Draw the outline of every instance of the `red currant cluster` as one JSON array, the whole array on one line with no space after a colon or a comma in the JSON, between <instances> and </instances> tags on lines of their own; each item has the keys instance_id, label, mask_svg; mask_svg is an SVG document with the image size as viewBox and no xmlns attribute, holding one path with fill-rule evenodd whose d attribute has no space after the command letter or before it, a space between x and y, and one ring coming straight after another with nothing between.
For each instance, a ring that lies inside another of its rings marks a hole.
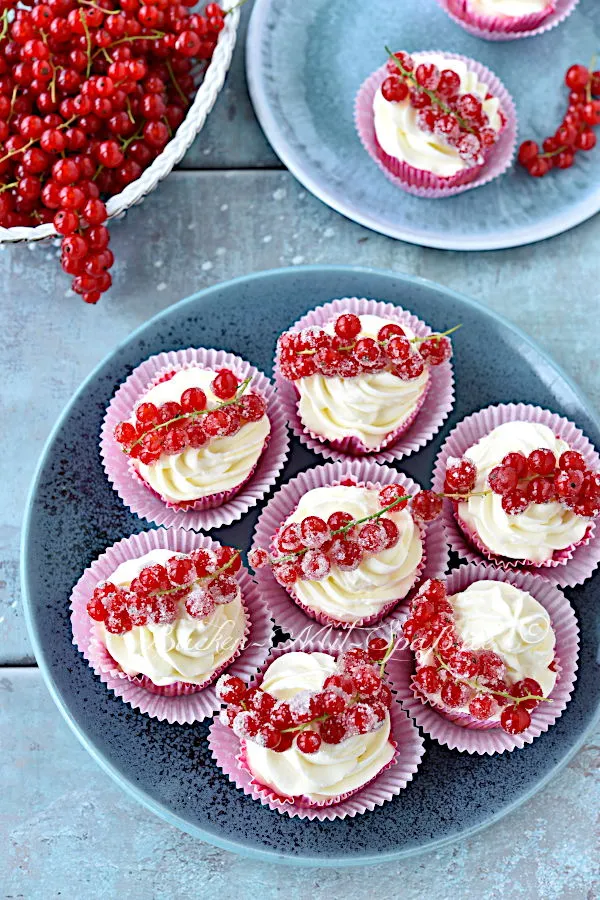
<instances>
[{"instance_id":1,"label":"red currant cluster","mask_svg":"<svg viewBox=\"0 0 600 900\"><path fill-rule=\"evenodd\" d=\"M282 374L287 379L293 381L316 374L332 377L352 378L360 374L387 370L403 380L412 380L422 376L426 365L437 366L449 360L452 354L451 343L446 333L422 338L408 338L400 325L391 323L383 326L379 331L376 340L369 337L358 338L362 328L359 316L350 313L340 315L334 323L334 336L319 328L308 328L298 332L286 332L278 339L278 355Z\"/></svg>"},{"instance_id":2,"label":"red currant cluster","mask_svg":"<svg viewBox=\"0 0 600 900\"><path fill-rule=\"evenodd\" d=\"M583 65L572 65L565 74L565 82L570 91L567 109L563 121L553 136L547 138L543 141L541 154L538 144L532 140L528 140L521 144L518 154L519 163L534 177L544 177L552 168L567 169L573 165L577 151L590 151L596 146L597 138L593 128L600 125L600 100L592 98L600 96L600 71L591 71Z\"/></svg>"},{"instance_id":3,"label":"red currant cluster","mask_svg":"<svg viewBox=\"0 0 600 900\"><path fill-rule=\"evenodd\" d=\"M415 691L435 705L453 709L466 708L473 718L483 721L499 715L500 726L510 734L518 734L528 728L531 722L530 711L545 700L540 686L534 679L525 678L512 684L508 683L505 664L499 655L488 649L474 651L465 646L455 630L453 609L448 599L444 583L438 579L425 581L411 602L410 613L403 626L403 632L416 656L416 670L412 681Z\"/></svg>"},{"instance_id":4,"label":"red currant cluster","mask_svg":"<svg viewBox=\"0 0 600 900\"><path fill-rule=\"evenodd\" d=\"M255 392L244 393L250 379L241 382L229 369L221 369L211 383L211 391L224 402L208 410L206 394L199 388L189 388L182 393L179 403L170 401L158 406L150 402L142 402L135 410L135 425L128 421L119 423L114 429L114 437L128 455L146 465L152 465L164 454L171 455L180 453L187 447L198 449L204 446L211 440L235 434L246 424L259 420L265 415L266 406L262 397Z\"/></svg>"},{"instance_id":5,"label":"red currant cluster","mask_svg":"<svg viewBox=\"0 0 600 900\"><path fill-rule=\"evenodd\" d=\"M349 513L338 511L332 513L326 521L318 516L308 516L298 523L292 523L282 528L275 537L276 556L272 556L262 547L249 552L249 564L255 569L271 566L275 578L283 587L290 587L298 580L321 580L327 577L334 565L344 571L356 570L365 556L375 555L393 547L398 543L400 536L398 525L384 513L405 508L409 503L414 520L425 523L437 518L442 508L442 497L430 491L421 491L413 496L407 495L404 486L393 483L380 489L378 496L381 509L377 512L356 520ZM353 481L344 481L345 485L354 485Z\"/></svg>"},{"instance_id":6,"label":"red currant cluster","mask_svg":"<svg viewBox=\"0 0 600 900\"><path fill-rule=\"evenodd\" d=\"M536 449L527 457L519 451L507 454L500 465L491 470L488 479L491 491L502 496L502 507L506 513L514 515L525 511L530 503L540 503L561 502L579 516L592 518L600 513L600 475L589 470L581 454L570 450L563 453L557 462L554 452L548 449Z\"/></svg>"},{"instance_id":7,"label":"red currant cluster","mask_svg":"<svg viewBox=\"0 0 600 900\"><path fill-rule=\"evenodd\" d=\"M164 565L154 564L144 568L131 582L129 589L119 588L110 582L103 582L97 586L87 606L87 612L94 621L102 622L111 634L122 634L137 626L143 626L149 624L170 624L179 617L179 602L185 599L185 607L189 615L195 618L202 619L211 614L217 605L230 603L238 595L238 584L234 574L242 567L239 551L230 547L222 546L217 551L198 549L188 555L178 554L168 559Z\"/></svg>"},{"instance_id":8,"label":"red currant cluster","mask_svg":"<svg viewBox=\"0 0 600 900\"><path fill-rule=\"evenodd\" d=\"M441 71L432 63L422 63L415 66L415 62L408 53L401 51L390 56L386 67L390 73L381 86L383 98L391 102L401 102L407 99L412 107L417 110L417 121L419 128L425 132L434 134L456 148L461 158L470 166L477 165L496 142L499 133L490 124L480 99L471 93L460 93L460 76L450 68Z\"/></svg>"},{"instance_id":9,"label":"red currant cluster","mask_svg":"<svg viewBox=\"0 0 600 900\"><path fill-rule=\"evenodd\" d=\"M283 752L295 745L302 753L311 754L317 752L322 744L337 744L354 735L371 733L383 724L393 699L391 690L383 680L383 667L393 648L384 638L373 638L368 645L368 650L353 648L340 654L337 660L337 671L325 679L322 690L316 692L302 691L288 701L279 700L259 687L247 687L239 677L228 675L222 676L217 683L217 695L229 706L221 712L221 722L234 730L238 737L249 740L276 752Z\"/></svg>"},{"instance_id":10,"label":"red currant cluster","mask_svg":"<svg viewBox=\"0 0 600 900\"><path fill-rule=\"evenodd\" d=\"M89 303L95 303L111 285L112 252L108 248L105 200L139 178L182 123L201 74L212 56L225 15L217 4L209 3L203 16L191 13L189 0L183 4L170 0L37 0L17 5L17 0L1 0L0 11L0 226L11 227L52 223L62 238L62 267L74 277L73 290Z\"/></svg>"}]
</instances>

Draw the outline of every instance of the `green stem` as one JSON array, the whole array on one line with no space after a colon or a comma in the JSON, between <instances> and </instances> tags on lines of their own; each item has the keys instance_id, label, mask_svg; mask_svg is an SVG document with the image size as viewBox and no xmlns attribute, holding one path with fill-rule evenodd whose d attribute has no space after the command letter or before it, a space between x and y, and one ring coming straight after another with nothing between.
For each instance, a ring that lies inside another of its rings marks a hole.
<instances>
[{"instance_id":1,"label":"green stem","mask_svg":"<svg viewBox=\"0 0 600 900\"><path fill-rule=\"evenodd\" d=\"M449 107L435 92L419 85L414 75L404 68L392 51L386 45L385 49L391 59L395 64L403 76L417 89L427 94L433 103L438 106L447 114L455 118L463 129L473 134L475 133L474 129L470 127L466 121L454 110Z\"/></svg>"},{"instance_id":2,"label":"green stem","mask_svg":"<svg viewBox=\"0 0 600 900\"><path fill-rule=\"evenodd\" d=\"M505 691L494 690L485 685L481 685L476 678L472 679L462 678L454 673L448 665L444 662L439 654L434 651L433 654L440 667L449 672L455 680L470 687L477 692L505 698L509 699L515 705L530 700L534 700L537 702L553 702L551 698L530 694L525 695L522 697L515 697L511 694Z\"/></svg>"},{"instance_id":3,"label":"green stem","mask_svg":"<svg viewBox=\"0 0 600 900\"><path fill-rule=\"evenodd\" d=\"M166 66L171 80L177 92L182 100L186 105L189 104L189 100L184 93L181 88L176 78L172 68L171 62L168 58L166 61Z\"/></svg>"},{"instance_id":4,"label":"green stem","mask_svg":"<svg viewBox=\"0 0 600 900\"><path fill-rule=\"evenodd\" d=\"M80 8L80 20L85 33L86 41L87 64L86 73L86 78L89 78L92 64L91 47L91 38L84 10Z\"/></svg>"},{"instance_id":5,"label":"green stem","mask_svg":"<svg viewBox=\"0 0 600 900\"><path fill-rule=\"evenodd\" d=\"M248 0L239 0L239 2L235 4L223 13L225 17L227 15L239 8L243 7Z\"/></svg>"},{"instance_id":6,"label":"green stem","mask_svg":"<svg viewBox=\"0 0 600 900\"><path fill-rule=\"evenodd\" d=\"M128 453L134 447L140 443L146 435L158 430L169 426L178 421L185 419L191 419L192 421L199 417L232 405L238 402L251 381L251 377L247 377L239 386L234 397L230 400L224 402L211 409L205 409L183 414L175 417L163 423L161 423L151 428L135 441L128 450L124 448L123 452Z\"/></svg>"},{"instance_id":7,"label":"green stem","mask_svg":"<svg viewBox=\"0 0 600 900\"><path fill-rule=\"evenodd\" d=\"M100 10L103 14L110 15L119 14L120 10L109 10L104 8L100 6L92 0L78 0L81 4Z\"/></svg>"},{"instance_id":8,"label":"green stem","mask_svg":"<svg viewBox=\"0 0 600 900\"><path fill-rule=\"evenodd\" d=\"M391 656L395 647L396 637L394 633L392 633L386 652L384 656L380 662L380 676L383 677L386 663Z\"/></svg>"},{"instance_id":9,"label":"green stem","mask_svg":"<svg viewBox=\"0 0 600 900\"><path fill-rule=\"evenodd\" d=\"M462 327L462 323L461 323L443 332L430 334L426 336L415 336L406 339L411 343L425 342L430 340L434 340L439 343L439 340L443 337L448 336ZM338 352L348 352L354 349L356 342L352 344L340 347ZM301 350L297 355L309 356L314 355L319 351L315 350ZM378 341L374 341L381 347L385 347L387 341Z\"/></svg>"},{"instance_id":10,"label":"green stem","mask_svg":"<svg viewBox=\"0 0 600 900\"><path fill-rule=\"evenodd\" d=\"M242 554L238 549L229 561L214 572L202 578L199 578L188 584L173 588L152 592L152 596L167 596L171 594L177 593L184 589L191 588L196 585L199 585L208 580L212 580L230 568L236 560Z\"/></svg>"},{"instance_id":11,"label":"green stem","mask_svg":"<svg viewBox=\"0 0 600 900\"><path fill-rule=\"evenodd\" d=\"M9 22L8 17L9 10L4 10L1 17L2 21L2 28L0 32L0 41L4 39L8 31Z\"/></svg>"},{"instance_id":12,"label":"green stem","mask_svg":"<svg viewBox=\"0 0 600 900\"><path fill-rule=\"evenodd\" d=\"M412 495L406 495L399 498L392 503L373 514L357 519L353 520L344 526L331 532L331 538L341 534L346 534L356 526L365 522L377 519L389 511L405 501L410 500ZM306 547L298 551L288 553L282 557L275 559L269 558L269 564L272 565L292 561L308 552L310 548Z\"/></svg>"}]
</instances>

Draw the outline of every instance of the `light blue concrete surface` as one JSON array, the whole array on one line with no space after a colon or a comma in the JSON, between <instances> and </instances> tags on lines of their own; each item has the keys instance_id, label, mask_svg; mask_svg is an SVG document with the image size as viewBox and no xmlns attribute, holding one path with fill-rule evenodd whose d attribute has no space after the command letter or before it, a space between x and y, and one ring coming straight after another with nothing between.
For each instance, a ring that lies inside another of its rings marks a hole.
<instances>
[{"instance_id":1,"label":"light blue concrete surface","mask_svg":"<svg viewBox=\"0 0 600 900\"><path fill-rule=\"evenodd\" d=\"M185 162L193 168L254 167L254 171L175 172L146 202L112 227L112 244L116 257L114 288L97 308L88 308L70 293L53 245L0 247L0 364L3 477L0 486L0 666L33 663L19 605L18 544L25 495L39 452L60 410L86 375L129 332L158 311L202 287L241 274L277 266L316 263L354 263L404 271L432 279L470 295L514 321L540 343L600 406L600 367L597 354L600 270L600 216L553 240L517 250L471 255L423 249L378 236L342 218L308 195L287 172L260 169L275 163L247 106L239 47L231 78L205 132ZM129 800L93 763L64 724L34 668L0 669L0 898L72 898L144 900L186 898L306 897L457 898L536 898L590 900L600 897L600 731L591 737L586 746L551 786L512 816L477 837L430 856L362 871L286 870L247 861L195 841L169 827Z\"/></svg>"},{"instance_id":2,"label":"light blue concrete surface","mask_svg":"<svg viewBox=\"0 0 600 900\"><path fill-rule=\"evenodd\" d=\"M596 900L600 891L598 816L600 805L600 730L590 737L588 744L551 785L514 814L479 835L426 856L357 870L285 868L245 859L203 844L167 825L130 799L99 769L76 740L51 702L37 670L5 669L0 680L0 729L3 766L3 801L0 812L0 895L7 900L216 900L279 900L361 900L374 897L386 900Z\"/></svg>"}]
</instances>

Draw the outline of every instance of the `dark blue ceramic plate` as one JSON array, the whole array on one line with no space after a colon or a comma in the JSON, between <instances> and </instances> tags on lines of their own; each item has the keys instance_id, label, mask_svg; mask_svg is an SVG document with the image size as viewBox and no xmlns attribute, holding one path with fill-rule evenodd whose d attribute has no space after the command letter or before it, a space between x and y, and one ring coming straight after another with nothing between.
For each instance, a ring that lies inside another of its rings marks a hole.
<instances>
[{"instance_id":1,"label":"dark blue ceramic plate","mask_svg":"<svg viewBox=\"0 0 600 900\"><path fill-rule=\"evenodd\" d=\"M505 248L531 243L562 232L587 219L600 210L600 149L579 155L573 169L554 172L542 180L530 178L520 166L483 187L449 198L429 200L411 196L389 182L363 149L353 125L354 100L362 81L385 61L385 46L411 51L436 50L458 53L479 61L497 74L515 100L519 121L519 139L543 139L557 128L567 107L567 90L563 83L564 73L573 62L589 63L600 44L600 3L596 0L581 0L573 13L561 25L541 36L498 43L475 38L462 29L432 0L255 0L247 41L247 67L250 92L261 127L280 158L305 187L337 211L374 230L415 244L446 249L475 250Z\"/></svg>"},{"instance_id":2,"label":"dark blue ceramic plate","mask_svg":"<svg viewBox=\"0 0 600 900\"><path fill-rule=\"evenodd\" d=\"M421 482L428 485L434 457L445 435L461 418L487 404L520 400L539 404L569 416L600 447L600 428L587 401L556 367L524 334L468 299L429 281L372 270L341 267L306 267L267 272L215 286L173 306L138 330L91 374L63 414L45 448L33 483L23 535L22 562L23 595L30 636L48 687L69 724L92 755L122 787L169 822L201 838L228 849L271 860L337 866L403 857L468 834L500 818L545 784L579 747L599 712L600 692L596 660L600 615L598 578L568 593L578 613L582 639L579 676L570 705L554 727L523 750L496 758L470 757L429 742L421 770L400 797L373 812L352 820L308 823L274 813L240 793L213 765L206 741L207 726L172 726L138 714L106 690L72 645L68 606L70 591L84 569L110 544L147 526L126 510L110 487L100 464L98 437L105 408L116 388L141 361L160 350L213 345L242 355L269 374L277 335L310 308L337 296L365 296L398 303L441 330L460 322L465 325L455 338L457 405L440 436L401 467ZM214 532L218 539L247 549L258 512L255 508L241 522ZM285 478L322 461L294 440Z\"/></svg>"}]
</instances>

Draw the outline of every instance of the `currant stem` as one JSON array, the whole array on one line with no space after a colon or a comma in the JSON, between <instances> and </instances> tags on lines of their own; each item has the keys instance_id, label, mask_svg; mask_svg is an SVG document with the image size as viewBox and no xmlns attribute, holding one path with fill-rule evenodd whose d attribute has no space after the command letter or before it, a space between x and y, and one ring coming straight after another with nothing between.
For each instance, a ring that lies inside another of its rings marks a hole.
<instances>
[{"instance_id":1,"label":"currant stem","mask_svg":"<svg viewBox=\"0 0 600 900\"><path fill-rule=\"evenodd\" d=\"M124 454L130 452L132 448L141 443L141 442L146 435L184 419L195 419L203 415L216 411L234 404L238 401L251 381L251 377L247 377L239 386L233 398L218 405L212 409L207 409L195 411L177 416L163 423L160 423L147 431L130 446L129 451L123 447Z\"/></svg>"},{"instance_id":2,"label":"currant stem","mask_svg":"<svg viewBox=\"0 0 600 900\"><path fill-rule=\"evenodd\" d=\"M399 504L411 499L413 495L406 495L399 498L395 501L377 512L359 519L353 520L346 525L331 532L331 538L341 534L345 534L357 525L361 524L365 522L377 519L387 512L395 507ZM311 548L306 547L298 551L291 552L284 556L276 559L269 558L269 564L272 565L292 561L308 552Z\"/></svg>"},{"instance_id":3,"label":"currant stem","mask_svg":"<svg viewBox=\"0 0 600 900\"><path fill-rule=\"evenodd\" d=\"M119 14L120 10L109 10L104 8L100 6L92 0L80 0L80 3L98 10L107 15L112 15Z\"/></svg>"},{"instance_id":4,"label":"currant stem","mask_svg":"<svg viewBox=\"0 0 600 900\"><path fill-rule=\"evenodd\" d=\"M239 2L238 2L224 12L224 16L228 15L229 14L239 8L243 7L248 0L239 0Z\"/></svg>"},{"instance_id":5,"label":"currant stem","mask_svg":"<svg viewBox=\"0 0 600 900\"><path fill-rule=\"evenodd\" d=\"M197 578L191 583L184 585L159 591L152 592L152 596L165 596L171 594L180 592L182 590L190 588L205 581L213 579L229 569L233 564L237 558L241 556L241 551L236 548L236 552L235 553L228 562L214 572L207 575L201 578Z\"/></svg>"},{"instance_id":6,"label":"currant stem","mask_svg":"<svg viewBox=\"0 0 600 900\"><path fill-rule=\"evenodd\" d=\"M471 679L463 678L455 674L434 649L433 654L440 667L449 672L455 680L470 687L477 692L507 698L515 705L530 700L534 700L537 702L553 702L551 698L530 694L525 695L521 697L515 697L511 694L505 691L495 690L479 683L477 678Z\"/></svg>"},{"instance_id":7,"label":"currant stem","mask_svg":"<svg viewBox=\"0 0 600 900\"><path fill-rule=\"evenodd\" d=\"M476 133L474 131L460 115L445 104L435 92L421 86L417 81L415 76L403 67L400 62L387 46L384 47L389 57L395 64L405 78L410 81L415 88L427 94L431 100L443 110L447 114L455 118L463 129L473 134Z\"/></svg>"},{"instance_id":8,"label":"currant stem","mask_svg":"<svg viewBox=\"0 0 600 900\"><path fill-rule=\"evenodd\" d=\"M9 24L8 16L9 10L5 10L2 14L2 29L0 32L0 41L4 39L7 33Z\"/></svg>"},{"instance_id":9,"label":"currant stem","mask_svg":"<svg viewBox=\"0 0 600 900\"><path fill-rule=\"evenodd\" d=\"M448 499L460 501L460 500L464 501L477 496L486 496L494 492L490 489L485 490L477 492L474 491L463 494L457 493L451 493L437 492L436 496Z\"/></svg>"},{"instance_id":10,"label":"currant stem","mask_svg":"<svg viewBox=\"0 0 600 900\"><path fill-rule=\"evenodd\" d=\"M86 43L87 64L86 71L86 78L89 78L92 64L91 47L91 38L84 10L80 9L79 11L80 15L80 20L85 33Z\"/></svg>"},{"instance_id":11,"label":"currant stem","mask_svg":"<svg viewBox=\"0 0 600 900\"><path fill-rule=\"evenodd\" d=\"M173 71L171 63L168 58L166 61L166 66L171 80L177 92L182 100L186 105L188 103L188 99L185 95L180 86L177 80Z\"/></svg>"},{"instance_id":12,"label":"currant stem","mask_svg":"<svg viewBox=\"0 0 600 900\"><path fill-rule=\"evenodd\" d=\"M388 660L391 656L395 647L396 641L396 635L392 633L389 643L384 656L380 662L379 668L380 670L380 676L383 677L384 673L385 666Z\"/></svg>"},{"instance_id":13,"label":"currant stem","mask_svg":"<svg viewBox=\"0 0 600 900\"><path fill-rule=\"evenodd\" d=\"M406 339L411 343L418 343L431 340L435 340L439 343L440 339L453 333L462 327L462 323L440 333L433 333L426 336L415 336ZM319 351L310 349L298 351L297 355L308 356L314 355ZM356 342L352 344L340 347L338 352L348 352L354 349ZM375 343L381 347L385 347L388 342L387 340L383 341L376 340Z\"/></svg>"}]
</instances>

